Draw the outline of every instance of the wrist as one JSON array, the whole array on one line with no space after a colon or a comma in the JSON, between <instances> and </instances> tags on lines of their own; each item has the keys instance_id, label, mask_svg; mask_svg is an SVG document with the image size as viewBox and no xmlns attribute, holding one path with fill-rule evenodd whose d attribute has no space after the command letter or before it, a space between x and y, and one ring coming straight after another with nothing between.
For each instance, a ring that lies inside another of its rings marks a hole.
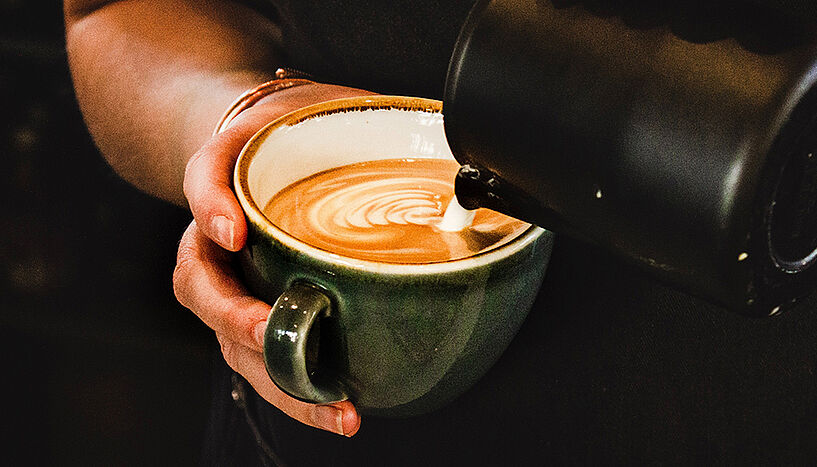
<instances>
[{"instance_id":1,"label":"wrist","mask_svg":"<svg viewBox=\"0 0 817 467\"><path fill-rule=\"evenodd\" d=\"M273 94L292 88L315 83L310 79L311 76L303 72L287 68L278 68L275 73L275 78L264 82L242 93L226 110L214 128L213 135L217 135L223 131L243 112Z\"/></svg>"},{"instance_id":2,"label":"wrist","mask_svg":"<svg viewBox=\"0 0 817 467\"><path fill-rule=\"evenodd\" d=\"M241 100L240 98L228 107L216 129L222 131L234 126L243 126L248 125L254 127L256 131L275 119L293 111L318 103L340 98L376 94L371 92L355 88L323 83L296 78L294 84L284 80L281 87L277 83L273 83L270 88L270 92L262 92L257 99L248 100L249 105L242 108L240 112L232 112L234 106L239 109L235 104ZM243 94L251 94L252 89Z\"/></svg>"}]
</instances>

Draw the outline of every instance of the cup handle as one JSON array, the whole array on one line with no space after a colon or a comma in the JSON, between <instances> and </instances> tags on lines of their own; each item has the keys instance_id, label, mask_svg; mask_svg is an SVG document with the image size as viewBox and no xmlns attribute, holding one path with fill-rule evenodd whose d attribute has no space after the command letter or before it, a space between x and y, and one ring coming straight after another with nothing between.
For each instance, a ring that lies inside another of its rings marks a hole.
<instances>
[{"instance_id":1,"label":"cup handle","mask_svg":"<svg viewBox=\"0 0 817 467\"><path fill-rule=\"evenodd\" d=\"M337 380L314 382L307 365L307 359L309 336L320 317L330 315L332 307L331 301L318 287L302 282L295 282L281 294L271 309L264 340L264 357L267 371L273 382L283 391L296 399L317 404L325 404L347 400L348 397Z\"/></svg>"}]
</instances>

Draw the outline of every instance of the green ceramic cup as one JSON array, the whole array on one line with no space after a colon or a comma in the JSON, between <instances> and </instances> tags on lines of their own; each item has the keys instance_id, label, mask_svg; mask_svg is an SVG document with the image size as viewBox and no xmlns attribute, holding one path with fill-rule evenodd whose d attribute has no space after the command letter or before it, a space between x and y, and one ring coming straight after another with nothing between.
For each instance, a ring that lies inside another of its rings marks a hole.
<instances>
[{"instance_id":1,"label":"green ceramic cup","mask_svg":"<svg viewBox=\"0 0 817 467\"><path fill-rule=\"evenodd\" d=\"M362 161L406 157L453 158L444 137L440 102L417 98L383 96L340 99L301 109L270 123L249 141L237 161L234 182L237 195L247 217L249 229L247 244L239 256L246 283L255 294L273 304L265 339L264 355L269 375L281 389L297 399L320 404L350 399L362 413L389 416L415 415L439 408L473 385L501 355L523 322L539 289L550 255L553 234L533 226L502 247L465 259L429 264L390 264L354 259L318 249L287 234L267 220L260 210L275 193L293 182L323 170Z\"/></svg>"}]
</instances>

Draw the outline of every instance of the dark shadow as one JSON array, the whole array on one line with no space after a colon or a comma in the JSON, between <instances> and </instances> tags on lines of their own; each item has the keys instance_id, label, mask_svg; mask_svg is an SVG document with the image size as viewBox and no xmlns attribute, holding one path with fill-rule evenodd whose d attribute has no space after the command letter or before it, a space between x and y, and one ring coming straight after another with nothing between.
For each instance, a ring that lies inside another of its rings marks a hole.
<instances>
[{"instance_id":1,"label":"dark shadow","mask_svg":"<svg viewBox=\"0 0 817 467\"><path fill-rule=\"evenodd\" d=\"M665 27L678 37L689 42L703 44L732 38L750 52L766 55L780 53L802 45L813 37L811 20L817 19L817 15L810 16L798 14L799 10L779 8L744 0L717 0L713 1L697 0L547 0L557 8L582 8L599 17L607 18L616 17L629 27L641 30Z\"/></svg>"}]
</instances>

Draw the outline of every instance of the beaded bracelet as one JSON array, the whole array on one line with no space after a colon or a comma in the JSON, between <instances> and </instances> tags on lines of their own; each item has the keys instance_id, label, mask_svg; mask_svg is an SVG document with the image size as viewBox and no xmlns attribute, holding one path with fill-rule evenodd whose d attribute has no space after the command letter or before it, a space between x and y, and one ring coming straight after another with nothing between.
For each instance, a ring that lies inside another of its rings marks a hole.
<instances>
[{"instance_id":1,"label":"beaded bracelet","mask_svg":"<svg viewBox=\"0 0 817 467\"><path fill-rule=\"evenodd\" d=\"M252 106L264 97L278 91L306 84L314 83L314 81L307 79L310 75L296 70L285 68L278 68L275 73L275 79L263 83L241 94L229 107L219 121L212 135L217 135L226 129L233 120L242 112Z\"/></svg>"}]
</instances>

